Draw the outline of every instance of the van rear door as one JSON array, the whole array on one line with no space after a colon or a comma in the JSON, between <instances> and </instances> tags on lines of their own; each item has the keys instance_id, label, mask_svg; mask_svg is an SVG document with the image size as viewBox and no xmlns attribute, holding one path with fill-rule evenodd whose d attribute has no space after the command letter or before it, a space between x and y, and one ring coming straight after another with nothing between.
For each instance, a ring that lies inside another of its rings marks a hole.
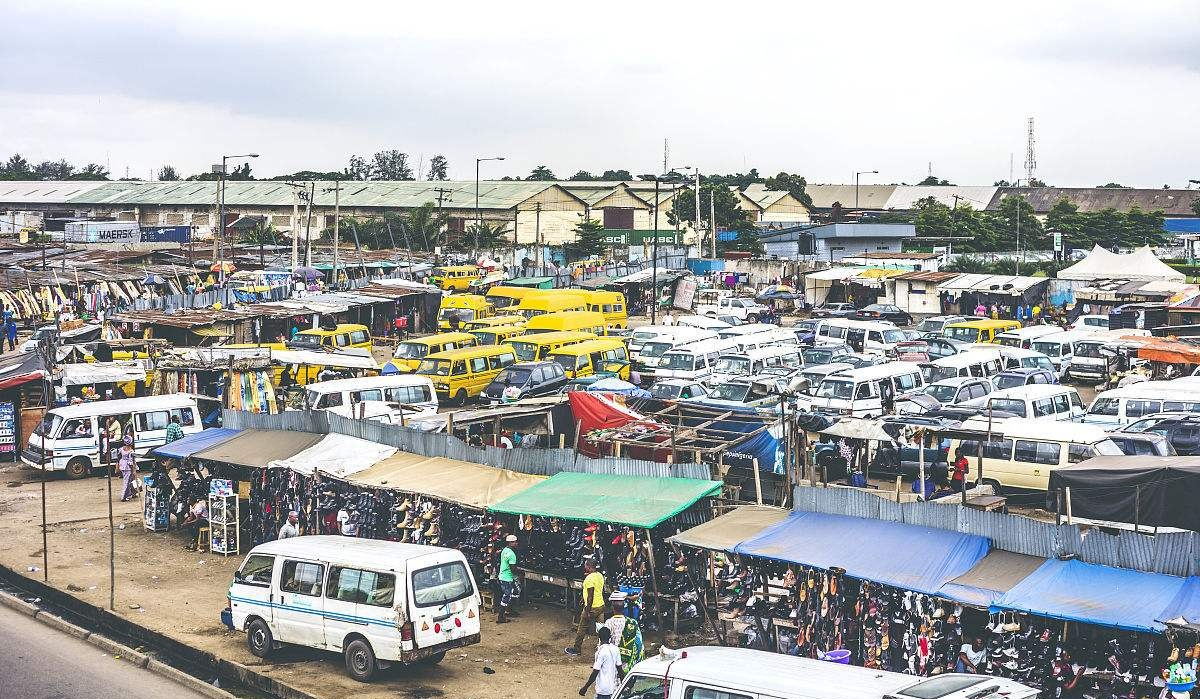
<instances>
[{"instance_id":1,"label":"van rear door","mask_svg":"<svg viewBox=\"0 0 1200 699\"><path fill-rule=\"evenodd\" d=\"M445 550L414 558L408 562L409 616L412 622L416 649L426 649L480 633L478 589L462 554L454 550Z\"/></svg>"}]
</instances>

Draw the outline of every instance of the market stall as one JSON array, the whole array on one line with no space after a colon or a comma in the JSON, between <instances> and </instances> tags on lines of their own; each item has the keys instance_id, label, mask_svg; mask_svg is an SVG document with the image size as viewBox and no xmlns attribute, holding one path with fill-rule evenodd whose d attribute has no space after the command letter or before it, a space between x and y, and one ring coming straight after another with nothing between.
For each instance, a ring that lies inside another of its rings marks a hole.
<instances>
[{"instance_id":1,"label":"market stall","mask_svg":"<svg viewBox=\"0 0 1200 699\"><path fill-rule=\"evenodd\" d=\"M1050 471L1049 493L1062 493L1065 504L1068 491L1070 503L1067 510L1074 516L1095 520L1133 524L1136 530L1141 528L1172 527L1194 531L1200 529L1200 457L1186 456L1101 456Z\"/></svg>"}]
</instances>

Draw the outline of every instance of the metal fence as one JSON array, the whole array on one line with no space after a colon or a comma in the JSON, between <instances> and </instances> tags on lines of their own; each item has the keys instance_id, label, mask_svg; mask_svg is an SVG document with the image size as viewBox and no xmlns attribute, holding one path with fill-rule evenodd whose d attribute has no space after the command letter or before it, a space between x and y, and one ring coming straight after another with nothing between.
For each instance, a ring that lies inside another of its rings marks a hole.
<instances>
[{"instance_id":1,"label":"metal fence","mask_svg":"<svg viewBox=\"0 0 1200 699\"><path fill-rule=\"evenodd\" d=\"M706 465L693 463L673 464L622 458L591 458L580 455L571 449L472 447L452 435L438 432L425 432L410 428L370 421L351 419L324 411L287 411L274 415L224 410L223 425L230 428L284 430L318 433L338 433L392 446L402 451L430 457L441 457L476 463L532 475L551 476L560 472L710 479L711 475Z\"/></svg>"},{"instance_id":2,"label":"metal fence","mask_svg":"<svg viewBox=\"0 0 1200 699\"><path fill-rule=\"evenodd\" d=\"M1141 533L1123 531L1113 534L1092 527L1041 522L1024 516L976 510L955 504L932 502L899 503L876 494L856 489L798 486L794 490L795 509L900 522L973 534L989 538L995 548L1045 558L1072 555L1085 562L1180 576L1200 575L1200 536L1197 532Z\"/></svg>"}]
</instances>

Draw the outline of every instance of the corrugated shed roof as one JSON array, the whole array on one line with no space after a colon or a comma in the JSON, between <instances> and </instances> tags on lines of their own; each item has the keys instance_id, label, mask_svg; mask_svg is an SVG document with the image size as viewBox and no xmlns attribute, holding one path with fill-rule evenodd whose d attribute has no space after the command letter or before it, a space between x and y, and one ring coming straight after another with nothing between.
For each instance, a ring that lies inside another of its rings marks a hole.
<instances>
[{"instance_id":1,"label":"corrugated shed roof","mask_svg":"<svg viewBox=\"0 0 1200 699\"><path fill-rule=\"evenodd\" d=\"M1110 208L1123 212L1136 205L1144 211L1160 210L1167 215L1190 217L1195 215L1191 208L1192 202L1200 198L1200 192L1193 190L1172 189L1096 188L1068 188L1045 187L1041 188L1020 188L1020 193L1038 213L1048 212L1053 205L1064 198L1078 206L1081 212L1095 212ZM998 188L988 206L989 209L995 209L1003 197L1019 191L1013 188Z\"/></svg>"},{"instance_id":2,"label":"corrugated shed roof","mask_svg":"<svg viewBox=\"0 0 1200 699\"><path fill-rule=\"evenodd\" d=\"M764 183L752 183L742 190L742 194L762 208L765 209L773 205L791 194L785 190L769 190Z\"/></svg>"},{"instance_id":3,"label":"corrugated shed roof","mask_svg":"<svg viewBox=\"0 0 1200 699\"><path fill-rule=\"evenodd\" d=\"M989 206L998 188L979 186L897 186L883 208L894 210L911 210L917 201L930 197L947 206L954 206L957 198L958 204L966 204L976 209L984 209Z\"/></svg>"},{"instance_id":4,"label":"corrugated shed roof","mask_svg":"<svg viewBox=\"0 0 1200 699\"><path fill-rule=\"evenodd\" d=\"M855 187L852 183L848 185L832 184L810 184L806 186L805 191L813 201L813 206L817 208L831 208L834 202L839 202L843 208L855 208ZM867 185L863 184L858 187L859 208L884 210L888 201L897 189L896 185Z\"/></svg>"},{"instance_id":5,"label":"corrugated shed roof","mask_svg":"<svg viewBox=\"0 0 1200 699\"><path fill-rule=\"evenodd\" d=\"M101 181L0 181L0 201L15 204L27 203L32 204L50 204L63 202L74 196L80 195L89 191L113 183Z\"/></svg>"},{"instance_id":6,"label":"corrugated shed roof","mask_svg":"<svg viewBox=\"0 0 1200 699\"><path fill-rule=\"evenodd\" d=\"M930 282L936 284L941 284L957 277L959 273L947 272L919 271L912 271L895 277L896 280Z\"/></svg>"}]
</instances>

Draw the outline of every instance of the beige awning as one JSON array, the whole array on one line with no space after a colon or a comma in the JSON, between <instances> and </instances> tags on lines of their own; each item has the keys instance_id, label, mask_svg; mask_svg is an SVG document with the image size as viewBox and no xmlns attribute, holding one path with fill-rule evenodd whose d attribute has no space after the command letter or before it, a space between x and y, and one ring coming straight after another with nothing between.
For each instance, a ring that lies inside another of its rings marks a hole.
<instances>
[{"instance_id":1,"label":"beige awning","mask_svg":"<svg viewBox=\"0 0 1200 699\"><path fill-rule=\"evenodd\" d=\"M745 505L705 523L668 538L667 541L675 544L713 550L730 551L738 544L755 536L767 527L772 526L786 519L790 511L785 509L758 505Z\"/></svg>"},{"instance_id":2,"label":"beige awning","mask_svg":"<svg viewBox=\"0 0 1200 699\"><path fill-rule=\"evenodd\" d=\"M953 583L977 587L1002 593L1008 591L1031 574L1045 562L1044 558L997 549L993 549L967 572L949 582Z\"/></svg>"},{"instance_id":3,"label":"beige awning","mask_svg":"<svg viewBox=\"0 0 1200 699\"><path fill-rule=\"evenodd\" d=\"M440 457L426 457L416 454L401 452L347 478L347 482L360 486L402 491L427 496L477 509L486 508L542 481L544 477L518 473L513 471Z\"/></svg>"},{"instance_id":4,"label":"beige awning","mask_svg":"<svg viewBox=\"0 0 1200 699\"><path fill-rule=\"evenodd\" d=\"M267 466L270 462L287 459L314 445L326 436L322 434L284 430L258 430L250 429L233 438L193 454L193 458L210 460L233 465L262 468Z\"/></svg>"}]
</instances>

